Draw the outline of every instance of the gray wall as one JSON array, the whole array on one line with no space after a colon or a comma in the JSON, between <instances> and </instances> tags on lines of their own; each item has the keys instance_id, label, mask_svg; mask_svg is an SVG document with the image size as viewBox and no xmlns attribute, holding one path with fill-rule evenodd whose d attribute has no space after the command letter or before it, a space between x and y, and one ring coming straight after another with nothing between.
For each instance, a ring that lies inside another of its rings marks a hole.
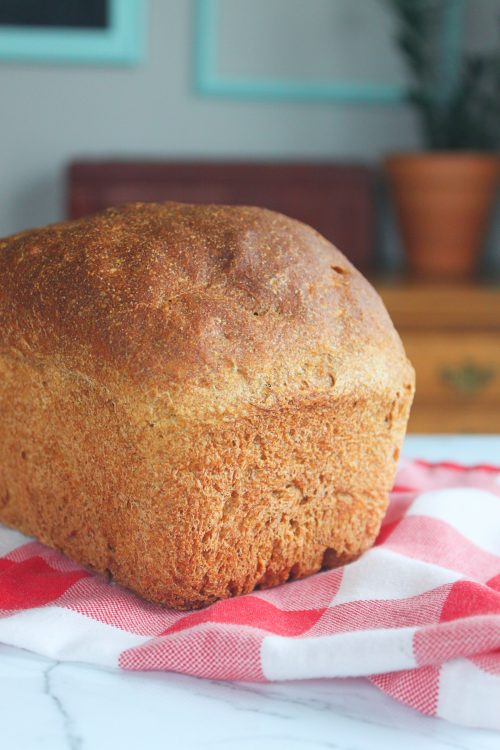
<instances>
[{"instance_id":1,"label":"gray wall","mask_svg":"<svg viewBox=\"0 0 500 750\"><path fill-rule=\"evenodd\" d=\"M220 157L257 156L274 158L329 157L372 159L389 148L405 148L416 143L412 116L401 108L373 107L347 107L328 104L249 102L203 98L193 91L192 76L193 3L189 0L150 0L147 57L138 67L128 69L111 67L0 64L1 137L0 142L0 236L30 226L58 219L63 214L64 200L63 172L68 161L78 156L125 154L155 156ZM324 12L318 0L312 0L311 5Z\"/></svg>"},{"instance_id":2,"label":"gray wall","mask_svg":"<svg viewBox=\"0 0 500 750\"><path fill-rule=\"evenodd\" d=\"M136 68L9 64L0 62L0 236L31 226L59 219L64 215L64 168L74 157L125 155L179 157L264 157L281 159L306 157L375 160L387 151L416 147L418 141L413 114L404 106L341 106L329 103L259 102L203 98L193 91L192 76L193 3L189 0L149 0L147 58ZM331 0L309 0L319 14L330 14ZM366 34L367 60L374 59L376 40ZM288 0L273 0L274 5L286 6ZM476 33L480 18L476 11L474 18ZM277 49L283 57L283 41ZM289 49L289 58L294 59L294 49ZM323 49L320 58L328 58ZM476 6L484 0L475 0Z\"/></svg>"}]
</instances>

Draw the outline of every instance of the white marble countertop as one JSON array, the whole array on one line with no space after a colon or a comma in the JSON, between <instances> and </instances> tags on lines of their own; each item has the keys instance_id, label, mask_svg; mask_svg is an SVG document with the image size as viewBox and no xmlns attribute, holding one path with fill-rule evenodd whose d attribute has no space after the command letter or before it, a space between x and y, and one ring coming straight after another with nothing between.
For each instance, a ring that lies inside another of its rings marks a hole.
<instances>
[{"instance_id":1,"label":"white marble countertop","mask_svg":"<svg viewBox=\"0 0 500 750\"><path fill-rule=\"evenodd\" d=\"M457 748L464 750L500 750L500 733L465 728L423 716L389 698L362 679L326 680L265 685L225 683L172 674L120 672L78 664L56 662L24 651L0 645L0 748L22 750L45 748L49 750L125 750L223 748L278 750L301 748L338 748L342 750ZM432 460L457 460L466 463L500 463L500 437L412 437L407 440L404 455Z\"/></svg>"}]
</instances>

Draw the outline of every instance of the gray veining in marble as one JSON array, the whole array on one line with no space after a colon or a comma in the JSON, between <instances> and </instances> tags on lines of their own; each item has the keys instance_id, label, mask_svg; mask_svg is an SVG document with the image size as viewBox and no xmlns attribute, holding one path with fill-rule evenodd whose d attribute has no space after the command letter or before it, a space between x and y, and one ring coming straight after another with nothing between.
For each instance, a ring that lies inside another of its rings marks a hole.
<instances>
[{"instance_id":1,"label":"gray veining in marble","mask_svg":"<svg viewBox=\"0 0 500 750\"><path fill-rule=\"evenodd\" d=\"M0 647L0 695L3 747L24 750L43 748L54 750L107 750L117 747L123 750L178 748L237 748L241 750L279 750L287 748L335 748L339 750L398 749L405 746L414 750L500 750L500 733L468 729L423 716L395 702L362 679L321 680L263 685L226 683L201 680L182 675L154 673L127 673L71 663L60 663L8 647Z\"/></svg>"},{"instance_id":2,"label":"gray veining in marble","mask_svg":"<svg viewBox=\"0 0 500 750\"><path fill-rule=\"evenodd\" d=\"M54 680L54 675L57 668L63 665L59 662L55 661L49 663L43 670L44 683L43 684L44 692L51 700L57 713L59 714L62 726L63 732L67 742L68 750L81 750L83 745L83 738L76 732L75 723L72 717L65 708L65 704L64 697L60 696Z\"/></svg>"}]
</instances>

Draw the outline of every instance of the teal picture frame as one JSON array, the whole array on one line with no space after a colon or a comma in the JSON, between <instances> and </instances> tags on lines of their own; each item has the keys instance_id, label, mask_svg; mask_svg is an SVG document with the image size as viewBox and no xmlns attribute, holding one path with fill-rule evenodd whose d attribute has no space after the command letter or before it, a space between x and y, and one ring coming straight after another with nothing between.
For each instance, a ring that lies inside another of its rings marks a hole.
<instances>
[{"instance_id":1,"label":"teal picture frame","mask_svg":"<svg viewBox=\"0 0 500 750\"><path fill-rule=\"evenodd\" d=\"M341 104L401 104L407 99L407 92L404 86L389 83L345 81L251 78L223 75L217 71L218 20L219 0L195 0L195 28L194 81L195 89L200 95L243 99L308 101L313 102L333 102ZM447 91L452 85L458 72L464 15L465 0L446 0L443 39L443 92Z\"/></svg>"},{"instance_id":2,"label":"teal picture frame","mask_svg":"<svg viewBox=\"0 0 500 750\"><path fill-rule=\"evenodd\" d=\"M138 63L144 55L146 0L109 0L109 27L105 29L84 29L32 27L0 27L0 62L52 63L99 64L133 65Z\"/></svg>"}]
</instances>

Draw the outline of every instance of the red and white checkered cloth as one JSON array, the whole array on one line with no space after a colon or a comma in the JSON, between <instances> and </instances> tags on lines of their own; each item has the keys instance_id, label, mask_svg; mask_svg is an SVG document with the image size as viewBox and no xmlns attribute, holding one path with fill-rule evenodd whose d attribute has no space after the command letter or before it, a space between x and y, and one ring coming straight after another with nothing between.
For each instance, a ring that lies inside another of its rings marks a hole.
<instances>
[{"instance_id":1,"label":"red and white checkered cloth","mask_svg":"<svg viewBox=\"0 0 500 750\"><path fill-rule=\"evenodd\" d=\"M404 464L399 472L390 507L375 547L350 565L272 589L217 603L200 612L180 613L154 606L76 565L62 555L9 530L0 528L0 642L25 648L58 660L80 661L132 670L161 670L182 672L212 679L262 681L365 676L387 694L424 713L467 725L500 729L500 469L484 466L469 468L447 463L432 465L419 461Z\"/></svg>"}]
</instances>

